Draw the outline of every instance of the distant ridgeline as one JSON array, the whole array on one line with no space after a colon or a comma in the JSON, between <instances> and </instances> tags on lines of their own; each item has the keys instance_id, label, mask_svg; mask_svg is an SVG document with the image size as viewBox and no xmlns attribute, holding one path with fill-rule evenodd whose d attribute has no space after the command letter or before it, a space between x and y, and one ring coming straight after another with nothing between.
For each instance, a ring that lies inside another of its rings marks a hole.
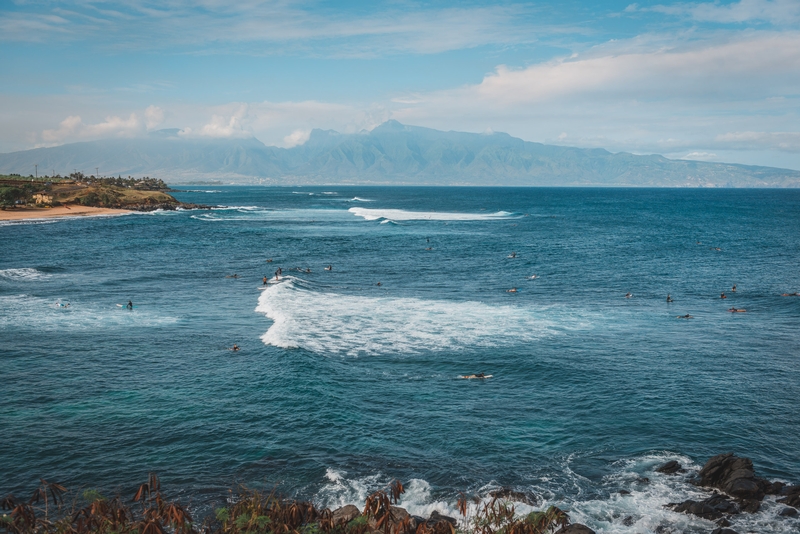
<instances>
[{"instance_id":1,"label":"distant ridgeline","mask_svg":"<svg viewBox=\"0 0 800 534\"><path fill-rule=\"evenodd\" d=\"M65 177L58 175L47 177L22 176L18 174L0 175L0 207L5 208L27 206L56 206L66 204L78 204L97 207L139 209L176 208L180 203L164 191L171 191L163 180L146 177L140 179L86 176L82 173L78 172Z\"/></svg>"},{"instance_id":2,"label":"distant ridgeline","mask_svg":"<svg viewBox=\"0 0 800 534\"><path fill-rule=\"evenodd\" d=\"M200 180L219 179L229 183L301 184L465 185L504 186L618 186L641 187L800 187L800 171L755 166L668 159L659 155L639 155L527 142L503 133L479 134L438 130L404 125L396 121L389 121L368 132L345 134L330 130L313 130L304 144L290 148L268 147L255 138L233 139L190 137L175 129L157 131L138 139L110 139L0 154L0 172L29 173L36 165L42 170L103 168L110 174L168 175L173 183L195 183Z\"/></svg>"}]
</instances>

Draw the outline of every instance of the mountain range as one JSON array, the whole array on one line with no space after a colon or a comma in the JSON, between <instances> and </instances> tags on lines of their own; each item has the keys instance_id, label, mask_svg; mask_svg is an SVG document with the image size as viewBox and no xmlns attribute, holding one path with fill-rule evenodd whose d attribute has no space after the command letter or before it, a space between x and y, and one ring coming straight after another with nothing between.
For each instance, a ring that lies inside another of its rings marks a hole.
<instances>
[{"instance_id":1,"label":"mountain range","mask_svg":"<svg viewBox=\"0 0 800 534\"><path fill-rule=\"evenodd\" d=\"M230 183L307 184L481 185L524 186L748 187L800 187L800 171L767 167L668 159L659 155L641 155L527 142L504 133L474 134L408 126L391 120L370 131L351 134L315 129L304 144L290 148L267 146L254 138L242 139L194 138L182 135L178 129L159 130L141 138L100 140L0 154L0 173L31 174L36 163L41 174L68 174L76 170L92 175L98 167L101 175L146 176L160 178L172 184L214 180Z\"/></svg>"}]
</instances>

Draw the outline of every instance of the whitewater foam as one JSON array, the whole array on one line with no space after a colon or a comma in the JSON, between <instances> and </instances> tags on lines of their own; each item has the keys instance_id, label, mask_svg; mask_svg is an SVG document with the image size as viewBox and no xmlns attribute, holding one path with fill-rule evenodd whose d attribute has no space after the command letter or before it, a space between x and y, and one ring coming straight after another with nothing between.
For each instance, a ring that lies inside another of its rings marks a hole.
<instances>
[{"instance_id":1,"label":"whitewater foam","mask_svg":"<svg viewBox=\"0 0 800 534\"><path fill-rule=\"evenodd\" d=\"M21 294L0 296L0 307L4 312L0 317L0 331L7 330L17 331L21 329L56 331L60 330L73 331L91 331L105 328L126 327L150 327L177 323L177 318L163 315L154 310L137 309L130 311L119 308L114 304L102 305L78 302L56 297L50 299ZM70 307L58 306L69 303Z\"/></svg>"},{"instance_id":2,"label":"whitewater foam","mask_svg":"<svg viewBox=\"0 0 800 534\"><path fill-rule=\"evenodd\" d=\"M515 490L538 496L535 506L511 501L519 517L535 510L544 510L553 505L568 512L571 522L585 524L597 532L607 534L637 534L653 532L708 533L719 525L695 516L674 512L663 505L688 499L702 500L711 494L689 483L687 478L700 469L689 457L661 451L621 460L611 465L611 473L598 481L592 481L574 473L570 467L575 455L570 455L550 473L533 475L531 483L523 487L515 486ZM492 481L475 491L477 501L469 499L466 517L462 517L458 510L455 492L449 499L438 497L429 483L421 478L405 481L405 491L398 504L413 515L428 517L434 510L457 519L463 527L474 516L478 508L491 500L490 492L501 487ZM318 505L334 508L348 504L360 505L371 492L388 488L393 478L384 474L349 479L345 471L328 468L327 481L313 498ZM776 516L785 506L776 503L774 497L767 497L756 514L744 513L730 517L731 528L738 532L767 532L779 534L796 533L800 525L800 519ZM669 460L678 460L689 473L679 476L656 473L653 468ZM620 489L631 493L621 495Z\"/></svg>"},{"instance_id":3,"label":"whitewater foam","mask_svg":"<svg viewBox=\"0 0 800 534\"><path fill-rule=\"evenodd\" d=\"M34 268L12 268L0 270L0 279L3 279L17 281L36 281L50 278L51 275L40 271Z\"/></svg>"},{"instance_id":4,"label":"whitewater foam","mask_svg":"<svg viewBox=\"0 0 800 534\"><path fill-rule=\"evenodd\" d=\"M295 283L296 279L287 276L286 281L262 292L256 311L264 314L275 322L261 338L265 344L286 348L301 348L323 354L335 354L352 356L386 354L412 355L428 351L462 350L467 348L509 346L524 344L574 328L585 328L589 325L585 319L555 308L530 308L514 305L491 305L479 302L460 302L404 297L377 297L331 293L306 288Z\"/></svg>"},{"instance_id":5,"label":"whitewater foam","mask_svg":"<svg viewBox=\"0 0 800 534\"><path fill-rule=\"evenodd\" d=\"M419 212L396 209L375 209L352 207L348 211L369 221L385 219L396 221L427 220L448 221L475 221L502 220L512 218L513 214L509 212L502 211L484 214L470 213L444 212Z\"/></svg>"}]
</instances>

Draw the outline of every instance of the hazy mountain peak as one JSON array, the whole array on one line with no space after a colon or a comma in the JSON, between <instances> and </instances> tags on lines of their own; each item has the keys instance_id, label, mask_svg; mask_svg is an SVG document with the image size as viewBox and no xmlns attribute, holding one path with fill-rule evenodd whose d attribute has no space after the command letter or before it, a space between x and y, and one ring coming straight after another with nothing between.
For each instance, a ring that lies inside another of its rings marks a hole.
<instances>
[{"instance_id":1,"label":"hazy mountain peak","mask_svg":"<svg viewBox=\"0 0 800 534\"><path fill-rule=\"evenodd\" d=\"M306 143L288 149L266 146L256 138L238 139L181 136L178 129L157 130L139 139L111 139L43 148L0 155L0 173L32 174L37 163L41 174L66 174L78 170L91 174L98 166L102 175L149 175L174 183L190 183L194 180L217 179L278 184L351 183L374 184L560 186L741 187L800 187L800 172L775 168L665 159L662 155L639 156L626 153L613 154L603 149L585 149L528 142L501 132L467 133L404 125L395 120L389 120L369 132L345 134L333 130L313 129Z\"/></svg>"}]
</instances>

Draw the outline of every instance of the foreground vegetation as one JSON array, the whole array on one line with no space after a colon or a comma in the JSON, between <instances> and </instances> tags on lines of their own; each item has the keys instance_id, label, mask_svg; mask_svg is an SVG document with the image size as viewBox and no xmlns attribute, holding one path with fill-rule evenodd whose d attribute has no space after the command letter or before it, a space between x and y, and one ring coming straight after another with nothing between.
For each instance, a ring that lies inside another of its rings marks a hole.
<instances>
[{"instance_id":1,"label":"foreground vegetation","mask_svg":"<svg viewBox=\"0 0 800 534\"><path fill-rule=\"evenodd\" d=\"M184 505L166 499L162 493L158 477L151 474L147 482L141 485L131 501L126 503L120 496L108 500L96 491L87 490L67 504L67 488L44 480L27 501L10 495L1 501L5 512L0 518L0 533L17 534L201 534L457 534L545 534L570 523L567 514L556 507L522 516L517 515L513 504L497 497L486 503L476 499L474 511L470 513L467 498L462 495L457 504L462 517L461 522L435 513L427 520L411 516L403 509L395 506L404 489L398 480L384 491L377 491L367 498L362 512L351 505L335 511L317 508L313 503L280 498L274 493L267 494L243 488L228 500L229 506L216 509L214 515L197 522ZM344 513L350 507L355 513Z\"/></svg>"}]
</instances>

